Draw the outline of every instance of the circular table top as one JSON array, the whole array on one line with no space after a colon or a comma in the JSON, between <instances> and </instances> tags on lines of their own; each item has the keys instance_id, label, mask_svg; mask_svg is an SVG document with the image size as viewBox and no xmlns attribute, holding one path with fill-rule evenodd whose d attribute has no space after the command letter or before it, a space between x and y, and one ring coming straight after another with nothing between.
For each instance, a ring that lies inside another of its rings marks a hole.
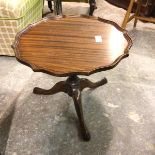
<instances>
[{"instance_id":1,"label":"circular table top","mask_svg":"<svg viewBox=\"0 0 155 155\"><path fill-rule=\"evenodd\" d=\"M126 31L122 29L116 24L114 22L99 18L92 17L86 16L64 16L60 17L45 18L38 22L30 25L25 29L17 34L13 47L15 51L16 57L19 61L31 67L35 71L39 71L58 76L65 76L74 74L89 75L95 72L101 71L105 70L110 69L117 65L120 60L128 55L129 50L132 44L132 42Z\"/></svg>"}]
</instances>

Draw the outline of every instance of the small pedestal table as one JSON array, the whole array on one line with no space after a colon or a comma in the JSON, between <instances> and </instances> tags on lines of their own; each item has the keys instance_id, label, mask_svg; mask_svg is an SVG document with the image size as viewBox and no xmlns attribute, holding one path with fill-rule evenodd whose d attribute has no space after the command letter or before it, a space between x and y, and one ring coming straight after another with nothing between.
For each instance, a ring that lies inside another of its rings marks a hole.
<instances>
[{"instance_id":1,"label":"small pedestal table","mask_svg":"<svg viewBox=\"0 0 155 155\"><path fill-rule=\"evenodd\" d=\"M49 95L61 92L67 93L68 95L72 97L74 102L81 129L81 134L84 140L86 141L90 140L90 135L84 121L83 112L81 102L81 91L86 87L90 88L94 88L98 87L107 83L107 79L105 78L98 82L94 83L89 80L85 78L79 78L78 75L89 75L97 72L111 69L117 65L122 59L128 56L128 52L132 44L132 42L126 31L122 29L115 23L104 19L80 15L82 16L58 16L50 18L45 18L38 22L30 25L25 29L17 34L13 47L16 55L17 60L26 65L30 66L34 71L47 73L51 75L58 76L68 76L67 81L61 81L55 84L51 89L47 90L37 87L32 91L36 94L40 94Z\"/></svg>"}]
</instances>

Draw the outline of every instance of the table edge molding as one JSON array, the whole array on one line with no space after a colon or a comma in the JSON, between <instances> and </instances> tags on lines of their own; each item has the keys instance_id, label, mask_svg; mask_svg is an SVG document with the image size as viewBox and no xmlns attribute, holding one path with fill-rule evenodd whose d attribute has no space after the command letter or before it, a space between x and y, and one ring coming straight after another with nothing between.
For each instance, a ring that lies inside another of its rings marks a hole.
<instances>
[{"instance_id":1,"label":"table edge molding","mask_svg":"<svg viewBox=\"0 0 155 155\"><path fill-rule=\"evenodd\" d=\"M89 16L85 15L75 15L71 16L61 15L63 16L46 17L37 22L30 24L24 29L22 31L18 32L12 45L11 46L13 49L15 53L16 59L21 63L25 65L30 67L34 72L43 72L52 75L60 77L64 77L70 75L84 75L88 76L94 73L108 70L113 68L124 58L129 56L129 50L131 47L133 43L132 40L129 35L127 30L126 30L122 28L116 23L110 20L104 19L100 17ZM53 71L47 71L46 69L39 67L34 64L30 63L22 58L20 57L20 53L18 48L19 42L20 37L30 29L40 23L47 20L58 20L62 18L75 18L77 17L82 17L84 18L97 20L105 23L110 24L116 28L118 30L123 33L124 36L128 43L124 51L124 54L120 55L116 60L109 65L104 67L102 66L95 68L89 71L74 72L62 73L62 74L51 72Z\"/></svg>"}]
</instances>

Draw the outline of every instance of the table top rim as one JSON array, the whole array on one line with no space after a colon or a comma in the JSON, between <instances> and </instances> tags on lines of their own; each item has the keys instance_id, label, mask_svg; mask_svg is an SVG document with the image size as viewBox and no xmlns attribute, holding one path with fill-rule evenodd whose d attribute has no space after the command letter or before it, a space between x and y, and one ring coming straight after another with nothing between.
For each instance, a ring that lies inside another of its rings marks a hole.
<instances>
[{"instance_id":1,"label":"table top rim","mask_svg":"<svg viewBox=\"0 0 155 155\"><path fill-rule=\"evenodd\" d=\"M15 40L12 46L11 46L13 49L14 50L16 59L21 63L25 65L30 67L34 72L41 72L56 76L61 77L63 77L71 75L85 75L87 76L97 72L108 70L114 68L121 60L129 55L129 50L131 47L133 43L132 44L132 40L128 34L127 30L126 30L122 28L116 23L110 20L105 19L98 17L83 15L73 15L68 16L64 15L63 16L45 17L40 20L40 21L30 24L24 29L17 33ZM77 18L79 17L88 19L92 19L97 20L104 23L110 24L116 28L119 31L123 33L124 37L127 41L127 46L124 51L124 54L120 55L114 62L107 66L103 66L95 68L89 71L75 72L71 72L59 74L49 71L46 70L46 69L38 67L35 65L31 63L31 64L22 58L20 56L20 52L18 48L19 41L22 34L27 32L30 29L35 26L44 21L53 20L58 20L64 18Z\"/></svg>"}]
</instances>

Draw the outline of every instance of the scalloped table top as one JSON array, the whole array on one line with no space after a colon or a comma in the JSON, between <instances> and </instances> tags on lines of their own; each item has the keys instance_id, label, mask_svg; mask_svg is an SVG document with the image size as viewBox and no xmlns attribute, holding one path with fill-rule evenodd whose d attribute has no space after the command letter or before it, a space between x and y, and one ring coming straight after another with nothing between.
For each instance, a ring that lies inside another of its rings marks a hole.
<instances>
[{"instance_id":1,"label":"scalloped table top","mask_svg":"<svg viewBox=\"0 0 155 155\"><path fill-rule=\"evenodd\" d=\"M38 22L30 25L25 29L17 34L16 39L13 46L17 59L21 62L31 67L35 71L41 71L50 74L58 76L65 76L73 74L89 75L95 72L101 71L113 68L121 59L127 56L130 48L132 44L132 42L126 31L122 29L116 24L114 22L98 18L86 16L63 16L61 17L45 18Z\"/></svg>"}]
</instances>

